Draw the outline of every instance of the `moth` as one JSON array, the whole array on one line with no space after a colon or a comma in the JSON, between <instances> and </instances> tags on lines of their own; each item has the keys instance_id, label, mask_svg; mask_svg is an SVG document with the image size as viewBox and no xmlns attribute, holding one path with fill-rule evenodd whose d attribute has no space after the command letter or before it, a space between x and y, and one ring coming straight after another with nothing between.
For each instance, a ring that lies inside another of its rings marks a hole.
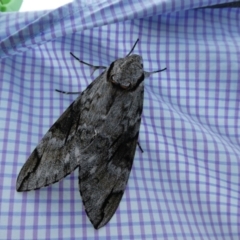
<instances>
[{"instance_id":1,"label":"moth","mask_svg":"<svg viewBox=\"0 0 240 240\"><path fill-rule=\"evenodd\" d=\"M65 111L44 136L38 145L31 154L19 173L16 184L16 190L20 192L38 189L52 184L62 179L77 168L79 172L79 189L86 212L95 229L98 229L107 224L115 212L123 195L129 176L132 166L139 133L143 103L144 86L142 81L153 73L163 71L167 68L152 72L147 72L143 70L142 56L132 53L138 41L138 38L133 47L126 57L118 59L111 63L109 67L96 66L83 62L71 53L78 61L91 67L95 70L101 68L105 69L77 98Z\"/></svg>"}]
</instances>

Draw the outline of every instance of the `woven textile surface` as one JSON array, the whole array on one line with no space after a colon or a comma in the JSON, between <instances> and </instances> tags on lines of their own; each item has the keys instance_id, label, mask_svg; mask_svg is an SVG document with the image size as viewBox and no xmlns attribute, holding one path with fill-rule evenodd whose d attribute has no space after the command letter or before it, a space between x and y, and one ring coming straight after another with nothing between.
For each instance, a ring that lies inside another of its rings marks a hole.
<instances>
[{"instance_id":1,"label":"woven textile surface","mask_svg":"<svg viewBox=\"0 0 240 240\"><path fill-rule=\"evenodd\" d=\"M77 0L69 4L52 11L17 13L5 13L0 16L0 240L90 239L146 239L169 240L240 240L240 23L240 8L226 0L121 0L91 1ZM55 89L67 91L82 91L102 72L98 70L92 75L89 67L76 61L68 52L73 52L77 57L90 64L107 66L116 59L125 56L139 37L139 41L133 53L143 56L144 70L153 71L167 67L166 71L154 74L145 80L144 103L139 139L143 152L137 147L132 169L125 193L115 214L108 224L99 230L93 228L86 215L78 189L78 170L74 172L59 182L39 190L21 193L16 192L16 178L27 158L50 127L77 96L57 93Z\"/></svg>"}]
</instances>

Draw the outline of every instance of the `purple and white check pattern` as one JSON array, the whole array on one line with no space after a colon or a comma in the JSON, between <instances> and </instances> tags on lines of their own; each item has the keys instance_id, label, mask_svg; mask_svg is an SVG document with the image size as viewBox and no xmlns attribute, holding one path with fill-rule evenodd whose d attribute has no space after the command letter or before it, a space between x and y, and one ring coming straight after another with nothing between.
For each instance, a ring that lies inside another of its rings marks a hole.
<instances>
[{"instance_id":1,"label":"purple and white check pattern","mask_svg":"<svg viewBox=\"0 0 240 240\"><path fill-rule=\"evenodd\" d=\"M158 1L131 0L119 1L77 1L51 12L15 13L0 15L0 166L0 240L91 239L108 239L207 240L236 240L240 238L240 71L240 8L201 8L208 6L232 1L217 0L185 1L176 0ZM54 91L55 88L70 91L82 91L99 73L90 76L91 70L73 59L69 54L70 50L81 59L92 64L108 66L115 59L126 55L138 37L140 41L133 52L143 56L145 70L149 71L168 67L167 71L153 75L145 81L144 107L139 139L144 154L137 149L132 170L126 191L118 209L109 224L97 231L93 229L84 211L78 190L78 171L75 172L60 182L41 190L24 193L16 193L15 188L16 177L28 156L48 129L74 99L75 95L62 95Z\"/></svg>"}]
</instances>

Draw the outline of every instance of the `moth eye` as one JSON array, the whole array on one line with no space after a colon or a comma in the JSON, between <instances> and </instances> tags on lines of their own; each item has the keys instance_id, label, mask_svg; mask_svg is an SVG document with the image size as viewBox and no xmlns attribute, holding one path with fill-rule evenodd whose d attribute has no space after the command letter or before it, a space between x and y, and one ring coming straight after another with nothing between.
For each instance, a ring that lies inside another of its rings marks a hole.
<instances>
[{"instance_id":1,"label":"moth eye","mask_svg":"<svg viewBox=\"0 0 240 240\"><path fill-rule=\"evenodd\" d=\"M111 75L111 82L117 84L117 82L116 75Z\"/></svg>"}]
</instances>

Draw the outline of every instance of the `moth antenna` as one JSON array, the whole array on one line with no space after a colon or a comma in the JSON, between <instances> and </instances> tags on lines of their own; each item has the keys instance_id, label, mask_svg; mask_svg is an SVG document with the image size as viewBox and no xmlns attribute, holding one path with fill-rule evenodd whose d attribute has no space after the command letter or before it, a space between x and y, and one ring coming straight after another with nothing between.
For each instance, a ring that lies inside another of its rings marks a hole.
<instances>
[{"instance_id":1,"label":"moth antenna","mask_svg":"<svg viewBox=\"0 0 240 240\"><path fill-rule=\"evenodd\" d=\"M135 47L139 40L139 38L138 38L135 43L131 50L130 51L127 55L126 57L128 57L133 51Z\"/></svg>"},{"instance_id":2,"label":"moth antenna","mask_svg":"<svg viewBox=\"0 0 240 240\"><path fill-rule=\"evenodd\" d=\"M146 78L150 76L151 74L164 71L168 68L165 68L160 70L150 72L144 71L144 75Z\"/></svg>"},{"instance_id":3,"label":"moth antenna","mask_svg":"<svg viewBox=\"0 0 240 240\"><path fill-rule=\"evenodd\" d=\"M92 71L91 76L93 74L95 70L100 69L105 69L108 67L102 66L95 66L85 62L81 60L77 57L71 52L69 53L77 60L81 63L82 63L90 67L91 69L92 67Z\"/></svg>"}]
</instances>

